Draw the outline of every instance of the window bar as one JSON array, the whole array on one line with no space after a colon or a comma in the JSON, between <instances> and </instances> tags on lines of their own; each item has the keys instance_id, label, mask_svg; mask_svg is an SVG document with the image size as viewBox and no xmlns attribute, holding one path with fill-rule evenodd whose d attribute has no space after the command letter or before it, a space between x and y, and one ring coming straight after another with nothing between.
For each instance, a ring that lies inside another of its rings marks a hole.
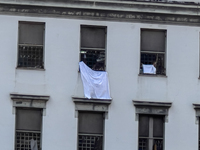
<instances>
[{"instance_id":1,"label":"window bar","mask_svg":"<svg viewBox=\"0 0 200 150\"><path fill-rule=\"evenodd\" d=\"M150 53L161 54L165 54L165 52L161 52L149 51L141 51L141 53Z\"/></svg>"},{"instance_id":2,"label":"window bar","mask_svg":"<svg viewBox=\"0 0 200 150\"><path fill-rule=\"evenodd\" d=\"M23 147L26 148L26 135L27 137L26 133L24 133L23 142Z\"/></svg>"},{"instance_id":3,"label":"window bar","mask_svg":"<svg viewBox=\"0 0 200 150\"><path fill-rule=\"evenodd\" d=\"M154 62L158 62L156 63L156 67L157 71L156 69L156 74L161 74L165 75L165 67L163 66L165 66L164 62L165 64L164 60L165 54L151 53L141 53L141 64L152 64L152 66ZM142 65L141 68L142 70Z\"/></svg>"},{"instance_id":4,"label":"window bar","mask_svg":"<svg viewBox=\"0 0 200 150\"><path fill-rule=\"evenodd\" d=\"M90 50L86 49L88 50L84 49L86 50L81 50L80 53L81 61L84 61L86 64L87 65L92 69L95 70L101 70L101 71L105 69L105 51L103 50L104 51L94 50ZM97 61L99 58L99 62Z\"/></svg>"},{"instance_id":5,"label":"window bar","mask_svg":"<svg viewBox=\"0 0 200 150\"><path fill-rule=\"evenodd\" d=\"M139 138L139 150L147 150L147 146L148 148L147 143L147 139L141 138Z\"/></svg>"},{"instance_id":6,"label":"window bar","mask_svg":"<svg viewBox=\"0 0 200 150\"><path fill-rule=\"evenodd\" d=\"M85 47L81 47L81 50L95 50L99 51L97 50L101 51L105 51L105 48L91 48Z\"/></svg>"},{"instance_id":7,"label":"window bar","mask_svg":"<svg viewBox=\"0 0 200 150\"><path fill-rule=\"evenodd\" d=\"M18 66L21 67L43 68L43 46L33 45L35 46L31 45L27 45L23 44L24 45L19 45L19 55Z\"/></svg>"},{"instance_id":8,"label":"window bar","mask_svg":"<svg viewBox=\"0 0 200 150\"><path fill-rule=\"evenodd\" d=\"M155 140L154 138L154 147L156 144L156 148L159 150L163 150L163 138L161 139L156 138Z\"/></svg>"},{"instance_id":9,"label":"window bar","mask_svg":"<svg viewBox=\"0 0 200 150\"><path fill-rule=\"evenodd\" d=\"M26 150L30 150L30 140L32 139L37 140L37 144L39 149L40 147L40 137L41 133L38 131L29 131L17 130L16 133L16 150L22 150L22 149Z\"/></svg>"},{"instance_id":10,"label":"window bar","mask_svg":"<svg viewBox=\"0 0 200 150\"><path fill-rule=\"evenodd\" d=\"M93 149L98 150L102 150L102 140L101 140L103 137L103 135L97 134L99 135L95 134L79 134L79 150L95 150Z\"/></svg>"}]
</instances>

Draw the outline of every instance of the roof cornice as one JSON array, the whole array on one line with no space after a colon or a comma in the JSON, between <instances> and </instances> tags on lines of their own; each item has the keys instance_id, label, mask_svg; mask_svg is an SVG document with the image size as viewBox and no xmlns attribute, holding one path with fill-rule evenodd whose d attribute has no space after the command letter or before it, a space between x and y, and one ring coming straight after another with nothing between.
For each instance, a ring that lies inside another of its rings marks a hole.
<instances>
[{"instance_id":1,"label":"roof cornice","mask_svg":"<svg viewBox=\"0 0 200 150\"><path fill-rule=\"evenodd\" d=\"M200 5L195 4L193 5L187 5L172 3L154 3L150 2L130 1L114 1L84 0L74 1L56 2L50 1L52 2L38 1L30 1L20 0L20 2L14 1L8 1L10 2L0 0L0 14L17 15L43 16L52 17L60 17L80 19L90 19L118 21L139 22L161 23L174 24L191 25L195 25L200 26Z\"/></svg>"}]
</instances>

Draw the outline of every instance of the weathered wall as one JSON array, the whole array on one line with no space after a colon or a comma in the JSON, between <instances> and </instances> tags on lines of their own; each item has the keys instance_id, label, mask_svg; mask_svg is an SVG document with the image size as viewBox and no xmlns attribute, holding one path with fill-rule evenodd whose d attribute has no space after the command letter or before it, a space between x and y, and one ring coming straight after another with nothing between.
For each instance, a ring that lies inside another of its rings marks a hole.
<instances>
[{"instance_id":1,"label":"weathered wall","mask_svg":"<svg viewBox=\"0 0 200 150\"><path fill-rule=\"evenodd\" d=\"M67 2L71 0L0 0L1 1L11 1L16 2L33 1L38 2L36 1L43 2ZM179 2L198 2L196 3L200 2L199 0L177 0L173 1L167 0L161 0L159 1L166 2L170 2L174 3ZM102 0L105 1L154 1L152 0ZM87 0L90 1L103 1L101 0ZM78 1L88 1L86 0L75 0ZM156 3L156 0L155 1Z\"/></svg>"},{"instance_id":2,"label":"weathered wall","mask_svg":"<svg viewBox=\"0 0 200 150\"><path fill-rule=\"evenodd\" d=\"M198 126L195 122L195 111L191 103L199 103L200 90L199 69L199 27L195 27L176 25L165 25L142 23L135 23L107 21L95 21L79 20L60 18L29 17L0 15L0 43L1 47L0 64L1 75L0 82L0 95L1 99L0 112L0 132L3 138L0 141L1 149L6 150L14 150L15 116L12 112L12 101L8 94L15 92L25 94L35 94L50 95L50 99L47 103L46 116L43 116L42 147L43 150L67 150L75 150L77 146L77 118L75 118L75 110L71 95L82 96L83 94L82 87L79 76L78 69L80 41L80 25L98 25L107 26L107 70L109 77L111 94L113 101L109 109L108 118L105 122L105 150L119 150L123 149L130 150L136 150L138 139L138 122L135 118L135 108L131 100L137 100L167 102L173 102L172 106L169 110L169 121L165 125L165 150L190 149L195 150L198 146ZM30 21L45 22L46 26L45 33L45 71L16 69L17 57L18 25L18 21ZM167 77L161 77L139 76L140 52L140 28L167 29Z\"/></svg>"}]
</instances>

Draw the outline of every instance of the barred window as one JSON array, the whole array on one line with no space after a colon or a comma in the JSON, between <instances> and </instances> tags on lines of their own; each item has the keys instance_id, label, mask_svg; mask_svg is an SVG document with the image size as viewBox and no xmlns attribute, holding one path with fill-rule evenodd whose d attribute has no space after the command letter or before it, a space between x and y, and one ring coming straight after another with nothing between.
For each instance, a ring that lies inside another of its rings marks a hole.
<instances>
[{"instance_id":1,"label":"barred window","mask_svg":"<svg viewBox=\"0 0 200 150\"><path fill-rule=\"evenodd\" d=\"M198 123L199 129L198 142L198 150L200 150L200 117L198 116L199 125Z\"/></svg>"},{"instance_id":2,"label":"barred window","mask_svg":"<svg viewBox=\"0 0 200 150\"><path fill-rule=\"evenodd\" d=\"M41 150L41 133L42 115L42 110L40 109L33 109L17 108L16 115L16 126L15 145L15 150L31 150L31 146L32 148L34 146L38 148L38 150Z\"/></svg>"},{"instance_id":3,"label":"barred window","mask_svg":"<svg viewBox=\"0 0 200 150\"><path fill-rule=\"evenodd\" d=\"M103 134L104 120L103 113L91 112L79 112L79 118L78 116L79 121L78 128L78 150L102 150L103 140Z\"/></svg>"},{"instance_id":4,"label":"barred window","mask_svg":"<svg viewBox=\"0 0 200 150\"><path fill-rule=\"evenodd\" d=\"M91 69L95 70L99 70L104 71L105 69L105 65L106 51L105 53L106 47L105 48L106 38L106 27L87 26L81 26L81 41L80 56L80 60L85 62Z\"/></svg>"},{"instance_id":5,"label":"barred window","mask_svg":"<svg viewBox=\"0 0 200 150\"><path fill-rule=\"evenodd\" d=\"M165 75L166 73L166 62L165 64L166 58L166 31L164 30L158 30L142 29L141 32L141 62L140 73L144 73L144 70L143 65L153 65L156 69L156 74Z\"/></svg>"},{"instance_id":6,"label":"barred window","mask_svg":"<svg viewBox=\"0 0 200 150\"><path fill-rule=\"evenodd\" d=\"M43 69L44 67L44 45L43 47L44 39L44 29L45 25L44 23L32 22L19 22L19 34L18 53L18 67L27 68L36 68Z\"/></svg>"},{"instance_id":7,"label":"barred window","mask_svg":"<svg viewBox=\"0 0 200 150\"><path fill-rule=\"evenodd\" d=\"M144 115L140 114L139 117L139 137L138 144L139 150L163 150L164 136L164 116L154 115L156 116Z\"/></svg>"}]
</instances>

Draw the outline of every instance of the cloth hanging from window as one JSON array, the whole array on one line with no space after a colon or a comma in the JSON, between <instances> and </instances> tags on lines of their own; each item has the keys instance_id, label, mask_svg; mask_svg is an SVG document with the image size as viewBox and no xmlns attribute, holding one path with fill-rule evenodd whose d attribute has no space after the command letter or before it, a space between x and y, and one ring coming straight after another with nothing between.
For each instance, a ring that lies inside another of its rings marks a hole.
<instances>
[{"instance_id":1,"label":"cloth hanging from window","mask_svg":"<svg viewBox=\"0 0 200 150\"><path fill-rule=\"evenodd\" d=\"M30 143L31 149L32 150L38 150L37 141L38 140L31 139Z\"/></svg>"},{"instance_id":2,"label":"cloth hanging from window","mask_svg":"<svg viewBox=\"0 0 200 150\"><path fill-rule=\"evenodd\" d=\"M143 73L154 74L156 74L156 67L155 69L154 65L144 65L143 63Z\"/></svg>"},{"instance_id":3,"label":"cloth hanging from window","mask_svg":"<svg viewBox=\"0 0 200 150\"><path fill-rule=\"evenodd\" d=\"M91 98L104 99L111 99L110 95L109 86L108 77L107 72L103 71L95 71L89 68L85 63L81 61L79 64L81 75L82 83L83 81L84 93L85 97L91 99Z\"/></svg>"}]
</instances>

